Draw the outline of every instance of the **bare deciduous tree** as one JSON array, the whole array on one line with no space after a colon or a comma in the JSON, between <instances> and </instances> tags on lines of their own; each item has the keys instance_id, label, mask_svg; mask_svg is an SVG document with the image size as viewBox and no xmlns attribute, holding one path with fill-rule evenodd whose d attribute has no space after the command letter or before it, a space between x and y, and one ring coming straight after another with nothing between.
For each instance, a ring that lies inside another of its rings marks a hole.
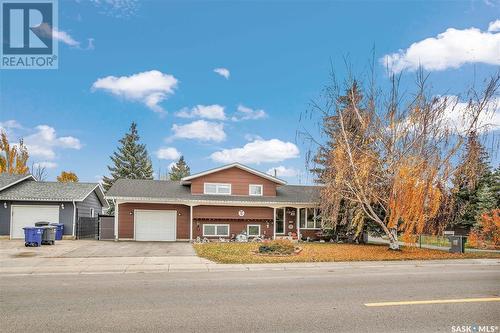
<instances>
[{"instance_id":1,"label":"bare deciduous tree","mask_svg":"<svg viewBox=\"0 0 500 333\"><path fill-rule=\"evenodd\" d=\"M463 114L462 124L466 133L478 130L481 114L487 111L498 89L499 79L498 73L491 78L482 92L470 91L468 105L456 111L457 101L431 95L427 87L427 78L420 70L417 75L416 91L409 100L404 100L399 93L400 77L392 76L389 93L385 95L379 93L371 80L364 97L360 82L350 78L341 89L333 75L332 84L324 89L324 104L313 103L312 113L320 113L321 119L322 141L305 130L299 133L312 144L313 153L309 154L309 162L314 163L313 171L324 186L321 191L321 206L324 223L335 227L341 220L341 211L352 210L353 222L358 223L366 219L374 222L381 227L389 239L391 249L399 249L397 231L403 232L405 240L410 241L414 235L422 233L438 213L454 167L452 161L462 145L464 133L456 131L450 124L450 115L455 111Z\"/></svg>"},{"instance_id":2,"label":"bare deciduous tree","mask_svg":"<svg viewBox=\"0 0 500 333\"><path fill-rule=\"evenodd\" d=\"M39 164L32 163L30 171L33 176L39 181L45 181L47 178L47 172L46 168L42 166L38 163Z\"/></svg>"}]
</instances>

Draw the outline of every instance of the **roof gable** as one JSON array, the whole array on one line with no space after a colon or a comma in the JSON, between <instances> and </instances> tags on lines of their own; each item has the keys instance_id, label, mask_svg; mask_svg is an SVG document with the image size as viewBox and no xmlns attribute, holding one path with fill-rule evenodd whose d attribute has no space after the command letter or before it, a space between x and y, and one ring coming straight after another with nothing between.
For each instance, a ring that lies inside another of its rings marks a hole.
<instances>
[{"instance_id":1,"label":"roof gable","mask_svg":"<svg viewBox=\"0 0 500 333\"><path fill-rule=\"evenodd\" d=\"M4 190L14 185L26 180L31 180L36 181L36 180L31 174L25 175L3 173L1 174L0 175L0 191Z\"/></svg>"},{"instance_id":2,"label":"roof gable","mask_svg":"<svg viewBox=\"0 0 500 333\"><path fill-rule=\"evenodd\" d=\"M69 183L54 182L26 181L25 182L21 182L0 192L0 200L25 201L62 201L66 202L71 201L79 202L85 200L91 193L95 191L101 203L104 207L108 207L107 201L105 199L103 191L101 187L98 183L79 183L67 182Z\"/></svg>"},{"instance_id":3,"label":"roof gable","mask_svg":"<svg viewBox=\"0 0 500 333\"><path fill-rule=\"evenodd\" d=\"M194 179L211 174L232 168L237 168L253 174L271 181L277 184L281 185L285 185L286 181L280 179L272 176L239 163L234 163L226 165L216 168L212 169L192 175L182 178L181 182L184 184L188 184Z\"/></svg>"}]
</instances>

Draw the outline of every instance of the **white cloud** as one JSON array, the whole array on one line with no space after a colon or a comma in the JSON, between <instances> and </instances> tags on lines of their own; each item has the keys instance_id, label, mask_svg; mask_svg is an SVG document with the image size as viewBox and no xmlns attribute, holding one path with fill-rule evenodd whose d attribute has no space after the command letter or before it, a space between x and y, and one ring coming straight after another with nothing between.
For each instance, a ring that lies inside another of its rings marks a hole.
<instances>
[{"instance_id":1,"label":"white cloud","mask_svg":"<svg viewBox=\"0 0 500 333\"><path fill-rule=\"evenodd\" d=\"M497 21L490 22L488 29L489 32L496 32L500 31L500 20L495 20Z\"/></svg>"},{"instance_id":2,"label":"white cloud","mask_svg":"<svg viewBox=\"0 0 500 333\"><path fill-rule=\"evenodd\" d=\"M276 139L269 140L256 140L246 144L242 148L225 149L211 154L211 159L217 162L224 163L231 163L235 162L260 164L266 162L280 162L287 159L296 158L299 156L299 150L297 146L290 142L286 142Z\"/></svg>"},{"instance_id":3,"label":"white cloud","mask_svg":"<svg viewBox=\"0 0 500 333\"><path fill-rule=\"evenodd\" d=\"M135 15L139 8L139 0L89 0L99 9L98 13L118 18L127 18Z\"/></svg>"},{"instance_id":4,"label":"white cloud","mask_svg":"<svg viewBox=\"0 0 500 333\"><path fill-rule=\"evenodd\" d=\"M15 120L6 120L8 121L0 122L0 130L5 131L8 135L12 129L20 129L23 127Z\"/></svg>"},{"instance_id":5,"label":"white cloud","mask_svg":"<svg viewBox=\"0 0 500 333\"><path fill-rule=\"evenodd\" d=\"M175 124L171 127L174 134L172 138L197 139L203 141L211 141L220 142L226 139L226 134L224 131L224 125L221 123L212 122L203 120L199 120L183 125L179 125Z\"/></svg>"},{"instance_id":6,"label":"white cloud","mask_svg":"<svg viewBox=\"0 0 500 333\"><path fill-rule=\"evenodd\" d=\"M218 74L222 76L227 79L229 79L230 75L230 71L226 68L215 68L213 71Z\"/></svg>"},{"instance_id":7,"label":"white cloud","mask_svg":"<svg viewBox=\"0 0 500 333\"><path fill-rule=\"evenodd\" d=\"M53 38L64 43L65 44L74 47L78 47L80 46L80 42L76 41L73 37L66 32L61 30L54 29L52 33Z\"/></svg>"},{"instance_id":8,"label":"white cloud","mask_svg":"<svg viewBox=\"0 0 500 333\"><path fill-rule=\"evenodd\" d=\"M185 108L182 109L175 114L179 117L186 118L192 118L197 117L216 120L225 120L226 118L224 110L224 106L219 105L215 104L213 105L197 105L191 109Z\"/></svg>"},{"instance_id":9,"label":"white cloud","mask_svg":"<svg viewBox=\"0 0 500 333\"><path fill-rule=\"evenodd\" d=\"M288 168L284 166L277 166L279 167L274 167L267 170L267 174L274 176L279 177L277 178L283 177L287 178L290 177L294 177L298 175L299 171L296 169L292 168Z\"/></svg>"},{"instance_id":10,"label":"white cloud","mask_svg":"<svg viewBox=\"0 0 500 333\"><path fill-rule=\"evenodd\" d=\"M261 109L252 109L243 105L239 104L237 108L237 113L231 118L233 121L250 120L262 119L267 117L267 115L265 111Z\"/></svg>"},{"instance_id":11,"label":"white cloud","mask_svg":"<svg viewBox=\"0 0 500 333\"><path fill-rule=\"evenodd\" d=\"M386 55L381 59L382 65L387 65L390 70L396 73L406 70L415 71L420 65L424 69L430 71L435 71L444 70L450 68L457 68L465 64L476 63L481 63L495 65L500 65L500 33L495 33L499 28L500 24L498 20L490 23L489 32L483 32L477 28L461 29L450 28L434 37L429 38L413 43L407 50L400 50L396 53Z\"/></svg>"},{"instance_id":12,"label":"white cloud","mask_svg":"<svg viewBox=\"0 0 500 333\"><path fill-rule=\"evenodd\" d=\"M176 148L172 147L163 147L165 148L161 148L155 152L158 159L171 160L175 160L179 159L181 155L179 151Z\"/></svg>"},{"instance_id":13,"label":"white cloud","mask_svg":"<svg viewBox=\"0 0 500 333\"><path fill-rule=\"evenodd\" d=\"M113 76L109 76L99 79L93 83L92 88L94 90L101 89L117 96L133 101L141 102L154 111L160 113L165 113L164 109L159 104L169 96L173 94L176 87L177 87L178 81L175 77L169 74L165 74L157 70L153 70L126 76L117 77Z\"/></svg>"},{"instance_id":14,"label":"white cloud","mask_svg":"<svg viewBox=\"0 0 500 333\"><path fill-rule=\"evenodd\" d=\"M467 129L466 126L469 122L467 117L471 115L466 114L468 103L459 100L458 96L449 95L447 96L441 96L442 99L446 98L446 107L444 115L444 121L446 128L459 133L464 134ZM485 110L480 115L478 119L478 127L483 131L494 131L500 129L500 98L496 98L487 105Z\"/></svg>"},{"instance_id":15,"label":"white cloud","mask_svg":"<svg viewBox=\"0 0 500 333\"><path fill-rule=\"evenodd\" d=\"M30 156L35 156L50 160L56 157L55 149L59 148L64 149L72 149L79 150L82 146L79 139L71 136L58 137L54 128L47 125L40 125L35 128L36 132L25 137L24 141L28 149Z\"/></svg>"},{"instance_id":16,"label":"white cloud","mask_svg":"<svg viewBox=\"0 0 500 333\"><path fill-rule=\"evenodd\" d=\"M43 162L38 162L33 164L33 167L36 168L40 168L53 169L57 167L57 163L48 161L41 161Z\"/></svg>"},{"instance_id":17,"label":"white cloud","mask_svg":"<svg viewBox=\"0 0 500 333\"><path fill-rule=\"evenodd\" d=\"M52 29L48 24L44 23L42 24L41 24L39 28L39 32L46 37L49 37L61 42L69 46L79 48L80 46L80 42L74 39L69 33L62 30L58 30L57 28Z\"/></svg>"},{"instance_id":18,"label":"white cloud","mask_svg":"<svg viewBox=\"0 0 500 333\"><path fill-rule=\"evenodd\" d=\"M245 134L244 136L245 140L249 141L262 140L264 139L260 136L256 134Z\"/></svg>"}]
</instances>

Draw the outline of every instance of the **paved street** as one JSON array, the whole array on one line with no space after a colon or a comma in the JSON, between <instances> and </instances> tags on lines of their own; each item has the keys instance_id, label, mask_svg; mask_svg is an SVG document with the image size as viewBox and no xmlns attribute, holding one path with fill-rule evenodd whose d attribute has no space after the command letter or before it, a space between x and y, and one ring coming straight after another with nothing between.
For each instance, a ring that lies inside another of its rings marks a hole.
<instances>
[{"instance_id":1,"label":"paved street","mask_svg":"<svg viewBox=\"0 0 500 333\"><path fill-rule=\"evenodd\" d=\"M331 267L327 269L265 270L237 272L198 272L118 274L16 276L2 276L0 280L2 332L44 331L107 332L203 332L212 331L235 332L317 332L452 332L452 325L500 325L500 301L466 303L469 298L496 298L500 296L500 265L491 264L463 264L413 264L404 263L389 265L369 264ZM443 300L464 299L456 303L382 306L369 307L364 304L392 301Z\"/></svg>"}]
</instances>

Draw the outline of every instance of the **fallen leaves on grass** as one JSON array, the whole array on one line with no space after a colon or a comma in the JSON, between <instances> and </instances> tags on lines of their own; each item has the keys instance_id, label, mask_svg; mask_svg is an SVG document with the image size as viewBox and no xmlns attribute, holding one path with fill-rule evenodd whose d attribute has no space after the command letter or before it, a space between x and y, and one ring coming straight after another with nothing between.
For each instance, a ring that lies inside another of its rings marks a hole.
<instances>
[{"instance_id":1,"label":"fallen leaves on grass","mask_svg":"<svg viewBox=\"0 0 500 333\"><path fill-rule=\"evenodd\" d=\"M481 258L500 258L500 254L496 253L477 253L455 254L437 250L423 249L412 247L403 247L401 251L390 251L386 245L366 245L344 244L314 243L300 243L302 250L299 254L293 256L279 257L256 256L253 251L258 250L259 243L207 243L193 245L198 255L204 258L220 263L276 263L299 262L320 262L343 261L380 261L403 260L425 260L448 259Z\"/></svg>"}]
</instances>

